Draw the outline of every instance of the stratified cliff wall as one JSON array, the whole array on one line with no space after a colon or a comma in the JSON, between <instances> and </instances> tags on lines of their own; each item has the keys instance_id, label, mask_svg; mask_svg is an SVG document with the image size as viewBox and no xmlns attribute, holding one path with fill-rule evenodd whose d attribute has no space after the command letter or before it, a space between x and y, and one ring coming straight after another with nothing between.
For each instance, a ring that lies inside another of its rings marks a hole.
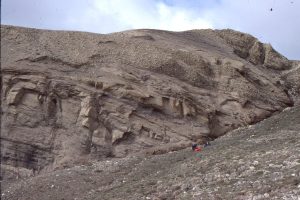
<instances>
[{"instance_id":1,"label":"stratified cliff wall","mask_svg":"<svg viewBox=\"0 0 300 200\"><path fill-rule=\"evenodd\" d=\"M279 54L269 45L263 44L250 35L230 30L197 30L181 32L171 32L155 30L135 30L105 35L77 32L39 30L7 26L1 26L1 70L3 81L2 92L1 151L2 165L6 167L17 167L34 173L112 157L122 157L134 153L143 153L157 154L186 147L192 142L199 142L218 137L233 129L260 121L295 103L299 93L299 85L294 84L299 78L297 65Z\"/></svg>"}]
</instances>

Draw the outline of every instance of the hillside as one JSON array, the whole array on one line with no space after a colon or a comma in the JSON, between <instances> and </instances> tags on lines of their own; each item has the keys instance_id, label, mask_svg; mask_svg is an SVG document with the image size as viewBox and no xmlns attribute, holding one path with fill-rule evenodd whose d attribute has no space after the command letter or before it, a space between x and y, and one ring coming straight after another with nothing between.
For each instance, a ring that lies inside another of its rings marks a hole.
<instances>
[{"instance_id":1,"label":"hillside","mask_svg":"<svg viewBox=\"0 0 300 200\"><path fill-rule=\"evenodd\" d=\"M257 124L235 130L226 135L211 142L211 146L206 147L199 153L192 152L190 148L162 155L150 156L131 156L120 159L112 159L100 162L93 162L88 165L61 170L22 180L14 184L4 185L2 189L2 199L30 199L34 200L45 199L75 199L79 200L86 199L97 199L101 200L112 199L116 200L129 199L219 199L299 199L300 193L300 106L292 108L287 108L283 112Z\"/></svg>"},{"instance_id":2,"label":"hillside","mask_svg":"<svg viewBox=\"0 0 300 200\"><path fill-rule=\"evenodd\" d=\"M2 25L1 30L1 73L2 77L1 98L1 180L9 182L17 178L22 178L46 174L53 171L113 159L136 155L156 155L187 148L194 142L200 143L220 137L232 130L256 123L299 103L300 85L299 62L289 60L274 50L270 44L263 44L251 35L231 30L195 30L180 32L173 32L157 30L133 30L103 35L81 32L40 30Z\"/></svg>"}]
</instances>

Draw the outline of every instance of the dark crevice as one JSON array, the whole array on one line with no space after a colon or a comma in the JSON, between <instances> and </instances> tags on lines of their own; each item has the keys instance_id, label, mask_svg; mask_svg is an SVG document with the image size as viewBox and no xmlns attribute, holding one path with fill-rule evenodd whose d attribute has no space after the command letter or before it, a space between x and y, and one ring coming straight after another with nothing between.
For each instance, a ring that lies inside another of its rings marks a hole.
<instances>
[{"instance_id":1,"label":"dark crevice","mask_svg":"<svg viewBox=\"0 0 300 200\"><path fill-rule=\"evenodd\" d=\"M135 137L133 133L131 132L125 132L123 135L123 137L116 140L113 144L114 145L126 144L130 144L134 141Z\"/></svg>"}]
</instances>

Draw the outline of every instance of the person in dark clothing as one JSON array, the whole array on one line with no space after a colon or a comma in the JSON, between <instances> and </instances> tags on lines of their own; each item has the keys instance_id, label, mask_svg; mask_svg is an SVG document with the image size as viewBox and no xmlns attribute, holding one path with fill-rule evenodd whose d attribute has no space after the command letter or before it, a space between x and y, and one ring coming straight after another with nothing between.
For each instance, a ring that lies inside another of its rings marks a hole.
<instances>
[{"instance_id":1,"label":"person in dark clothing","mask_svg":"<svg viewBox=\"0 0 300 200\"><path fill-rule=\"evenodd\" d=\"M192 150L194 151L197 146L197 144L192 144Z\"/></svg>"},{"instance_id":2,"label":"person in dark clothing","mask_svg":"<svg viewBox=\"0 0 300 200\"><path fill-rule=\"evenodd\" d=\"M209 141L207 141L204 145L204 147L210 146L211 145Z\"/></svg>"}]
</instances>

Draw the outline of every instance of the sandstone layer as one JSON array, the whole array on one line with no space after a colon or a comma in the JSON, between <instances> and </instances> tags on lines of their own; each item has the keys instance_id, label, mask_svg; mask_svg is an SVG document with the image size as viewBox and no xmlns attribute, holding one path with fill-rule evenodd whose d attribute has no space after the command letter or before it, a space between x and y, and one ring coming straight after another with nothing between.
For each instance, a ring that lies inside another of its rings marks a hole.
<instances>
[{"instance_id":1,"label":"sandstone layer","mask_svg":"<svg viewBox=\"0 0 300 200\"><path fill-rule=\"evenodd\" d=\"M199 142L216 138L233 129L258 122L296 103L299 96L299 64L288 60L277 52L269 44L263 44L250 35L230 30L196 30L180 32L172 32L156 30L135 30L103 35L79 32L41 30L7 26L1 26L1 70L2 78L1 107L2 111L1 130L1 152L2 166L6 168L17 168L18 173L35 173L113 157L123 157L129 154L142 153L158 154L187 147L192 142Z\"/></svg>"}]
</instances>

